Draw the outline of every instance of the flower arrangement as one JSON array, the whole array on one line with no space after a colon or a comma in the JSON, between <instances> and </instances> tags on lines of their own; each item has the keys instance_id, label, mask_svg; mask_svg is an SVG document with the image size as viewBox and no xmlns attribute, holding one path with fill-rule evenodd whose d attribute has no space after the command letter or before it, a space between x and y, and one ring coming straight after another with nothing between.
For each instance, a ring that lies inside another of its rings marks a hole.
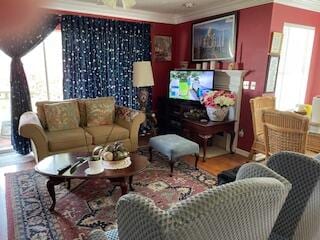
<instances>
[{"instance_id":1,"label":"flower arrangement","mask_svg":"<svg viewBox=\"0 0 320 240\"><path fill-rule=\"evenodd\" d=\"M203 104L207 107L221 108L233 106L235 104L235 100L236 98L235 94L229 91L221 90L213 90L215 91L211 91L207 92L201 100L202 105Z\"/></svg>"}]
</instances>

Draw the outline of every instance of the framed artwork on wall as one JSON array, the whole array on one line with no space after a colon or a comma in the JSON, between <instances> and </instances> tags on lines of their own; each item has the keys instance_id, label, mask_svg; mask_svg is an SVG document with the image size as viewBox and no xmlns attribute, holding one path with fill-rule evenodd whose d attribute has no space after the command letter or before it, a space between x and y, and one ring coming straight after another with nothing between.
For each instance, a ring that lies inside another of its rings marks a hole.
<instances>
[{"instance_id":1,"label":"framed artwork on wall","mask_svg":"<svg viewBox=\"0 0 320 240\"><path fill-rule=\"evenodd\" d=\"M282 44L283 34L279 32L273 32L272 34L272 38L271 43L270 50L269 54L272 55L276 56L280 56L281 52Z\"/></svg>"},{"instance_id":2,"label":"framed artwork on wall","mask_svg":"<svg viewBox=\"0 0 320 240\"><path fill-rule=\"evenodd\" d=\"M233 14L220 17L207 21L193 24L192 29L192 61L205 61L218 60L216 61L226 60L233 61L235 56L237 28L237 14L233 12Z\"/></svg>"},{"instance_id":3,"label":"framed artwork on wall","mask_svg":"<svg viewBox=\"0 0 320 240\"><path fill-rule=\"evenodd\" d=\"M269 59L267 71L267 78L265 88L265 93L273 93L275 92L277 77L279 65L280 56L269 56Z\"/></svg>"},{"instance_id":4,"label":"framed artwork on wall","mask_svg":"<svg viewBox=\"0 0 320 240\"><path fill-rule=\"evenodd\" d=\"M172 61L172 37L170 36L155 36L154 39L154 53L155 55L154 60L157 61Z\"/></svg>"}]
</instances>

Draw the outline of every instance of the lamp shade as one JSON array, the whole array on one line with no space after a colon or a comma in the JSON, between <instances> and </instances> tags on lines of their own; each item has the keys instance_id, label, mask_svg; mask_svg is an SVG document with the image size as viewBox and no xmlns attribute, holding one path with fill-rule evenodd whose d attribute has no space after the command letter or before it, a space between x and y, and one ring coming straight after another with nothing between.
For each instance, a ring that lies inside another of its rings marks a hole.
<instances>
[{"instance_id":1,"label":"lamp shade","mask_svg":"<svg viewBox=\"0 0 320 240\"><path fill-rule=\"evenodd\" d=\"M139 62L134 62L133 65L133 86L136 87L145 87L154 86L154 81L152 69L150 61L143 61Z\"/></svg>"}]
</instances>

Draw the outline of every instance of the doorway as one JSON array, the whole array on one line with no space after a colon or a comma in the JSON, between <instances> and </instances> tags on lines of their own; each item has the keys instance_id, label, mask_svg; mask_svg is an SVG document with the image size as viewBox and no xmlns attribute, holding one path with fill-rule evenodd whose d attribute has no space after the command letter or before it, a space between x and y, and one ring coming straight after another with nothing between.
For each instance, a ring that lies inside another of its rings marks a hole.
<instances>
[{"instance_id":1,"label":"doorway","mask_svg":"<svg viewBox=\"0 0 320 240\"><path fill-rule=\"evenodd\" d=\"M285 23L283 30L283 44L281 53L275 94L277 102L276 100L277 109L282 110L291 110L295 108L297 104L304 104L310 68L311 59L315 33L315 27Z\"/></svg>"}]
</instances>

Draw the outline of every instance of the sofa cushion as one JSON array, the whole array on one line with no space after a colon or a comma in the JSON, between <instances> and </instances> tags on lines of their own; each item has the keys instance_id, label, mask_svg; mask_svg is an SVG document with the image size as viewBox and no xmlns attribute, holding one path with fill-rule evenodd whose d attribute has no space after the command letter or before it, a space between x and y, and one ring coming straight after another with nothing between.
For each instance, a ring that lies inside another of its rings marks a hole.
<instances>
[{"instance_id":1,"label":"sofa cushion","mask_svg":"<svg viewBox=\"0 0 320 240\"><path fill-rule=\"evenodd\" d=\"M115 105L114 102L106 99L96 99L98 100L88 101L87 100L86 104L87 126L90 127L96 126L109 125L113 124L114 120L115 109Z\"/></svg>"},{"instance_id":2,"label":"sofa cushion","mask_svg":"<svg viewBox=\"0 0 320 240\"><path fill-rule=\"evenodd\" d=\"M84 126L83 127L87 126L87 119L86 108L86 104L87 102L96 101L106 100L113 104L115 104L115 100L114 97L99 97L101 98L89 99L79 99L77 100L78 102L80 114L80 126Z\"/></svg>"},{"instance_id":3,"label":"sofa cushion","mask_svg":"<svg viewBox=\"0 0 320 240\"><path fill-rule=\"evenodd\" d=\"M97 145L104 144L115 141L128 139L129 137L129 130L120 126L116 124L112 124L114 125L106 125L102 126L90 127L85 128L85 129L93 138L93 144Z\"/></svg>"},{"instance_id":4,"label":"sofa cushion","mask_svg":"<svg viewBox=\"0 0 320 240\"><path fill-rule=\"evenodd\" d=\"M88 145L92 145L92 136L84 131L85 130L81 128L77 128L75 129L67 130L51 132L47 132L47 136L49 145L49 150L52 152L61 151L74 148L81 147Z\"/></svg>"},{"instance_id":5,"label":"sofa cushion","mask_svg":"<svg viewBox=\"0 0 320 240\"><path fill-rule=\"evenodd\" d=\"M49 131L57 131L78 128L80 123L80 118L78 106L77 102L73 101L75 102L63 102L51 104L44 104L43 108L45 113L46 121L48 128Z\"/></svg>"},{"instance_id":6,"label":"sofa cushion","mask_svg":"<svg viewBox=\"0 0 320 240\"><path fill-rule=\"evenodd\" d=\"M51 104L65 102L77 102L77 100L73 99L67 99L69 100L57 101L44 101L36 102L37 114L43 128L46 129L47 129L47 125L45 113L44 109L44 105L47 104Z\"/></svg>"}]
</instances>

